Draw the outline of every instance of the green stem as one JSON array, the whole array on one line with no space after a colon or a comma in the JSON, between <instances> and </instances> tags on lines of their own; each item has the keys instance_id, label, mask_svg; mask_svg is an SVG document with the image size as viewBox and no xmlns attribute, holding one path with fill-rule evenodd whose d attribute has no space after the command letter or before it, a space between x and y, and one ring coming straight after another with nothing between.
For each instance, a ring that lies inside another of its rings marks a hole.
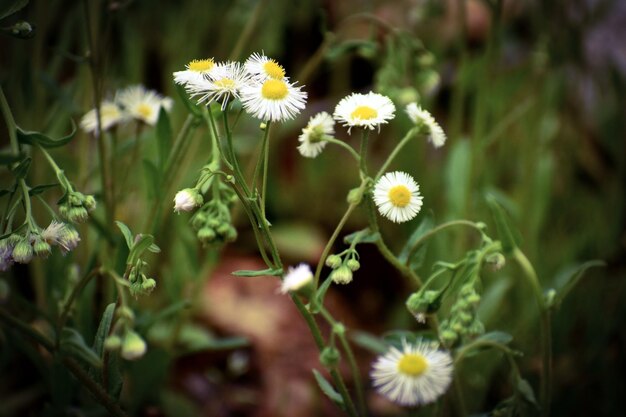
<instances>
[{"instance_id":1,"label":"green stem","mask_svg":"<svg viewBox=\"0 0 626 417\"><path fill-rule=\"evenodd\" d=\"M454 220L442 224L432 229L425 233L417 240L413 244L411 248L407 257L407 264L419 247L421 245L427 240L432 237L439 232L444 229L456 226L466 226L474 228L482 233L482 229L480 227L477 223L465 220Z\"/></svg>"},{"instance_id":2,"label":"green stem","mask_svg":"<svg viewBox=\"0 0 626 417\"><path fill-rule=\"evenodd\" d=\"M5 96L1 84L0 86L0 107L2 111L4 117L8 132L10 140L10 144L12 152L15 156L19 155L20 151L19 143L17 137L17 126L14 119L8 103Z\"/></svg>"},{"instance_id":3,"label":"green stem","mask_svg":"<svg viewBox=\"0 0 626 417\"><path fill-rule=\"evenodd\" d=\"M23 195L23 199L25 206L25 216L26 220L25 221L28 225L29 231L37 231L37 227L32 216L32 210L29 192L28 186L23 178L20 178L18 181Z\"/></svg>"},{"instance_id":4,"label":"green stem","mask_svg":"<svg viewBox=\"0 0 626 417\"><path fill-rule=\"evenodd\" d=\"M387 159L383 164L377 173L373 181L377 181L384 173L388 167L395 158L407 143L417 134L418 130L417 128L411 128L400 141L389 155Z\"/></svg>"},{"instance_id":5,"label":"green stem","mask_svg":"<svg viewBox=\"0 0 626 417\"><path fill-rule=\"evenodd\" d=\"M232 138L232 133L230 129L228 118L228 111L226 110L222 112L223 119L223 123L226 135L227 141L227 147L231 161L236 180L241 186L245 196L250 196L251 194L240 168L234 149Z\"/></svg>"},{"instance_id":6,"label":"green stem","mask_svg":"<svg viewBox=\"0 0 626 417\"><path fill-rule=\"evenodd\" d=\"M366 177L367 173L367 166L366 162L367 158L367 149L369 136L370 132L369 129L364 129L361 137L360 152L359 151L360 157L360 170Z\"/></svg>"},{"instance_id":7,"label":"green stem","mask_svg":"<svg viewBox=\"0 0 626 417\"><path fill-rule=\"evenodd\" d=\"M211 107L207 106L206 108L208 112L206 118L210 131L218 146L218 150L220 154L222 160L230 170L233 170L233 166L229 160L227 156L227 152L222 149L221 142L215 125L215 121L212 112Z\"/></svg>"},{"instance_id":8,"label":"green stem","mask_svg":"<svg viewBox=\"0 0 626 417\"><path fill-rule=\"evenodd\" d=\"M344 142L331 137L327 137L323 140L329 143L335 144L347 150L355 159L359 165L360 167L361 165L361 157L351 146Z\"/></svg>"},{"instance_id":9,"label":"green stem","mask_svg":"<svg viewBox=\"0 0 626 417\"><path fill-rule=\"evenodd\" d=\"M552 349L550 311L546 304L541 285L537 275L532 265L526 256L519 248L515 248L512 255L525 274L524 275L531 286L540 312L540 327L541 337L542 359L541 395L542 413L543 416L550 416L552 381Z\"/></svg>"},{"instance_id":10,"label":"green stem","mask_svg":"<svg viewBox=\"0 0 626 417\"><path fill-rule=\"evenodd\" d=\"M37 149L42 153L55 173L56 176L63 188L65 188L68 192L72 192L73 188L71 184L65 175L63 170L57 165L55 161L52 157L47 150L38 144L36 144Z\"/></svg>"},{"instance_id":11,"label":"green stem","mask_svg":"<svg viewBox=\"0 0 626 417\"><path fill-rule=\"evenodd\" d=\"M238 39L237 42L230 55L229 60L237 60L241 54L244 46L248 44L260 18L261 14L266 8L266 4L267 0L259 0L250 18L241 32L241 34Z\"/></svg>"}]
</instances>

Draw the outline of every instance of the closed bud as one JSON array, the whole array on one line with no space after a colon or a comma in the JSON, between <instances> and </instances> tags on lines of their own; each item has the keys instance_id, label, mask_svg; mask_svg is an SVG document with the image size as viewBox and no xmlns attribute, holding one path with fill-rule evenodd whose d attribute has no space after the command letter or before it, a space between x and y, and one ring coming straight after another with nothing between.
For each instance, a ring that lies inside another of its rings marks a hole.
<instances>
[{"instance_id":1,"label":"closed bud","mask_svg":"<svg viewBox=\"0 0 626 417\"><path fill-rule=\"evenodd\" d=\"M203 200L202 196L197 189L193 188L189 188L181 190L177 193L174 199L174 211L179 213L182 211L188 212L203 204Z\"/></svg>"},{"instance_id":2,"label":"closed bud","mask_svg":"<svg viewBox=\"0 0 626 417\"><path fill-rule=\"evenodd\" d=\"M85 197L84 206L88 211L88 212L92 212L96 207L96 202L95 198L91 195L88 195Z\"/></svg>"},{"instance_id":3,"label":"closed bud","mask_svg":"<svg viewBox=\"0 0 626 417\"><path fill-rule=\"evenodd\" d=\"M88 213L87 211L84 207L80 206L78 207L74 207L70 208L67 214L67 220L74 223L80 223L85 222L88 218Z\"/></svg>"},{"instance_id":4,"label":"closed bud","mask_svg":"<svg viewBox=\"0 0 626 417\"><path fill-rule=\"evenodd\" d=\"M506 263L506 259L503 254L502 254L498 252L490 255L486 258L486 262L492 265L493 271L497 271L504 267L505 263Z\"/></svg>"},{"instance_id":5,"label":"closed bud","mask_svg":"<svg viewBox=\"0 0 626 417\"><path fill-rule=\"evenodd\" d=\"M84 195L82 193L78 192L71 192L68 197L68 199L70 206L82 206L85 199Z\"/></svg>"},{"instance_id":6,"label":"closed bud","mask_svg":"<svg viewBox=\"0 0 626 417\"><path fill-rule=\"evenodd\" d=\"M463 324L467 326L468 325L473 321L473 316L470 314L463 312L458 315L458 320Z\"/></svg>"},{"instance_id":7,"label":"closed bud","mask_svg":"<svg viewBox=\"0 0 626 417\"><path fill-rule=\"evenodd\" d=\"M156 286L156 282L154 279L150 278L148 278L143 281L141 285L143 290L144 290L147 292L152 292Z\"/></svg>"},{"instance_id":8,"label":"closed bud","mask_svg":"<svg viewBox=\"0 0 626 417\"><path fill-rule=\"evenodd\" d=\"M206 222L207 226L212 228L215 229L222 224L217 218L213 217L210 217Z\"/></svg>"},{"instance_id":9,"label":"closed bud","mask_svg":"<svg viewBox=\"0 0 626 417\"><path fill-rule=\"evenodd\" d=\"M63 253L67 252L76 248L80 239L78 232L72 227L66 224L64 224L62 229L58 233L57 243L61 246Z\"/></svg>"},{"instance_id":10,"label":"closed bud","mask_svg":"<svg viewBox=\"0 0 626 417\"><path fill-rule=\"evenodd\" d=\"M107 337L104 342L104 348L107 350L112 350L110 351L116 350L120 348L122 344L122 339L117 335L112 335L108 337Z\"/></svg>"},{"instance_id":11,"label":"closed bud","mask_svg":"<svg viewBox=\"0 0 626 417\"><path fill-rule=\"evenodd\" d=\"M132 310L126 306L122 306L117 310L117 314L120 319L122 319L126 320L130 322L134 321L135 316Z\"/></svg>"},{"instance_id":12,"label":"closed bud","mask_svg":"<svg viewBox=\"0 0 626 417\"><path fill-rule=\"evenodd\" d=\"M333 347L327 346L321 351L320 356L320 363L328 368L334 368L339 362L340 358L340 354L337 349Z\"/></svg>"},{"instance_id":13,"label":"closed bud","mask_svg":"<svg viewBox=\"0 0 626 417\"><path fill-rule=\"evenodd\" d=\"M444 345L448 347L452 345L456 342L458 338L458 334L455 332L451 330L445 330L441 332L440 336L442 341Z\"/></svg>"},{"instance_id":14,"label":"closed bud","mask_svg":"<svg viewBox=\"0 0 626 417\"><path fill-rule=\"evenodd\" d=\"M145 354L147 347L146 343L140 335L134 331L130 330L124 336L121 348L121 355L124 359L129 360L135 360L141 358Z\"/></svg>"},{"instance_id":15,"label":"closed bud","mask_svg":"<svg viewBox=\"0 0 626 417\"><path fill-rule=\"evenodd\" d=\"M232 242L236 240L238 235L238 234L235 228L231 226L228 230L224 237L224 239L228 242Z\"/></svg>"},{"instance_id":16,"label":"closed bud","mask_svg":"<svg viewBox=\"0 0 626 417\"><path fill-rule=\"evenodd\" d=\"M483 324L480 320L476 319L472 322L472 323L468 330L469 335L478 336L484 334L485 330L485 328Z\"/></svg>"},{"instance_id":17,"label":"closed bud","mask_svg":"<svg viewBox=\"0 0 626 417\"><path fill-rule=\"evenodd\" d=\"M192 219L191 224L192 222L192 227L197 230L201 228L206 224L207 218L206 214L202 211L198 211L194 216Z\"/></svg>"},{"instance_id":18,"label":"closed bud","mask_svg":"<svg viewBox=\"0 0 626 417\"><path fill-rule=\"evenodd\" d=\"M40 238L38 238L34 241L33 248L36 255L37 256L46 258L51 252L51 246L44 240Z\"/></svg>"},{"instance_id":19,"label":"closed bud","mask_svg":"<svg viewBox=\"0 0 626 417\"><path fill-rule=\"evenodd\" d=\"M351 190L349 192L347 196L347 202L352 205L357 205L362 201L363 193L363 189L359 187Z\"/></svg>"},{"instance_id":20,"label":"closed bud","mask_svg":"<svg viewBox=\"0 0 626 417\"><path fill-rule=\"evenodd\" d=\"M28 263L32 260L33 254L33 249L30 243L27 238L22 238L14 247L12 256L14 261L20 263L24 264Z\"/></svg>"},{"instance_id":21,"label":"closed bud","mask_svg":"<svg viewBox=\"0 0 626 417\"><path fill-rule=\"evenodd\" d=\"M230 224L226 223L222 223L217 226L216 231L220 236L226 236L226 235L231 227Z\"/></svg>"},{"instance_id":22,"label":"closed bud","mask_svg":"<svg viewBox=\"0 0 626 417\"><path fill-rule=\"evenodd\" d=\"M352 271L356 271L360 268L360 264L358 260L354 259L350 259L346 262L346 266Z\"/></svg>"},{"instance_id":23,"label":"closed bud","mask_svg":"<svg viewBox=\"0 0 626 417\"><path fill-rule=\"evenodd\" d=\"M342 263L341 257L337 255L333 254L330 254L326 259L326 260L325 264L329 267L335 269L341 265Z\"/></svg>"},{"instance_id":24,"label":"closed bud","mask_svg":"<svg viewBox=\"0 0 626 417\"><path fill-rule=\"evenodd\" d=\"M333 282L337 284L347 284L351 282L353 278L353 274L351 270L346 266L341 266L340 268L334 269L330 275Z\"/></svg>"},{"instance_id":25,"label":"closed bud","mask_svg":"<svg viewBox=\"0 0 626 417\"><path fill-rule=\"evenodd\" d=\"M203 242L208 243L214 240L216 236L215 232L212 228L208 227L203 227L197 232L197 236L199 240Z\"/></svg>"}]
</instances>

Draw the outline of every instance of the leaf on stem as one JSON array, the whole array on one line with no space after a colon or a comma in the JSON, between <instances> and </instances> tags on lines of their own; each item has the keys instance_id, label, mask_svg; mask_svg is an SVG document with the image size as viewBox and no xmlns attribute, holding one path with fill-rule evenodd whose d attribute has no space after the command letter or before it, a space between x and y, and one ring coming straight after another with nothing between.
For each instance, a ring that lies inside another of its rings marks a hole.
<instances>
[{"instance_id":1,"label":"leaf on stem","mask_svg":"<svg viewBox=\"0 0 626 417\"><path fill-rule=\"evenodd\" d=\"M32 159L33 158L28 157L24 159L19 163L19 164L12 169L13 174L15 175L16 179L20 179L25 178L28 172Z\"/></svg>"},{"instance_id":2,"label":"leaf on stem","mask_svg":"<svg viewBox=\"0 0 626 417\"><path fill-rule=\"evenodd\" d=\"M125 239L127 245L129 249L131 249L133 245L133 237L132 233L128 227L123 222L119 221L115 221L118 227L121 231Z\"/></svg>"},{"instance_id":3,"label":"leaf on stem","mask_svg":"<svg viewBox=\"0 0 626 417\"><path fill-rule=\"evenodd\" d=\"M319 313L323 305L325 296L328 289L332 281L330 275L322 284L317 290L312 298L309 309L310 309L311 313L315 314Z\"/></svg>"},{"instance_id":4,"label":"leaf on stem","mask_svg":"<svg viewBox=\"0 0 626 417\"><path fill-rule=\"evenodd\" d=\"M81 360L95 368L102 368L102 363L100 357L89 347L86 344L81 334L75 329L66 327L62 330L60 338L60 351Z\"/></svg>"},{"instance_id":5,"label":"leaf on stem","mask_svg":"<svg viewBox=\"0 0 626 417\"><path fill-rule=\"evenodd\" d=\"M313 373L318 384L323 393L329 397L333 402L343 407L344 403L343 399L341 396L325 378L317 370L313 369Z\"/></svg>"},{"instance_id":6,"label":"leaf on stem","mask_svg":"<svg viewBox=\"0 0 626 417\"><path fill-rule=\"evenodd\" d=\"M409 266L414 270L419 268L422 264L425 258L427 245L423 244L416 251L414 248L415 244L422 236L433 228L434 224L434 217L431 211L425 216L409 238L399 254L398 259L401 263Z\"/></svg>"},{"instance_id":7,"label":"leaf on stem","mask_svg":"<svg viewBox=\"0 0 626 417\"><path fill-rule=\"evenodd\" d=\"M488 195L486 199L488 204L489 205L493 215L498 233L499 238L502 243L502 248L505 255L511 254L519 245L521 238L519 233L511 224L504 210L493 195Z\"/></svg>"},{"instance_id":8,"label":"leaf on stem","mask_svg":"<svg viewBox=\"0 0 626 417\"><path fill-rule=\"evenodd\" d=\"M355 238L358 238L358 243L373 243L377 242L380 238L380 232L373 232L368 228L349 234L344 237L344 242L347 244L351 244Z\"/></svg>"},{"instance_id":9,"label":"leaf on stem","mask_svg":"<svg viewBox=\"0 0 626 417\"><path fill-rule=\"evenodd\" d=\"M53 139L39 132L33 131L25 131L18 127L17 128L17 137L20 144L39 145L45 148L52 148L62 146L70 142L74 137L77 132L77 127L72 119L72 129L71 133L58 139Z\"/></svg>"},{"instance_id":10,"label":"leaf on stem","mask_svg":"<svg viewBox=\"0 0 626 417\"><path fill-rule=\"evenodd\" d=\"M550 307L558 308L568 294L578 283L584 275L587 270L593 267L602 267L607 265L603 260L592 260L577 266L568 268L557 276L556 281L556 295L549 304Z\"/></svg>"},{"instance_id":11,"label":"leaf on stem","mask_svg":"<svg viewBox=\"0 0 626 417\"><path fill-rule=\"evenodd\" d=\"M362 331L350 331L350 339L357 345L373 353L380 354L385 353L388 349L388 345L380 338L369 333Z\"/></svg>"},{"instance_id":12,"label":"leaf on stem","mask_svg":"<svg viewBox=\"0 0 626 417\"><path fill-rule=\"evenodd\" d=\"M275 268L269 268L262 270L243 270L233 271L231 274L235 276L242 277L248 277L269 276L280 276L283 274L283 270L279 268L273 269Z\"/></svg>"}]
</instances>

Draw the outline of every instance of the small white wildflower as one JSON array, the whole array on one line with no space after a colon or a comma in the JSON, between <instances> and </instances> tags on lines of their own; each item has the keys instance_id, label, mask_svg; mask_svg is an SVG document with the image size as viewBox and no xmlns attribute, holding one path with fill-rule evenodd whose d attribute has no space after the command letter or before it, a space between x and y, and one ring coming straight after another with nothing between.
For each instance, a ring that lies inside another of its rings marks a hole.
<instances>
[{"instance_id":1,"label":"small white wildflower","mask_svg":"<svg viewBox=\"0 0 626 417\"><path fill-rule=\"evenodd\" d=\"M263 121L281 121L292 119L305 108L307 93L300 90L303 87L297 87L285 79L283 80L270 78L264 81L254 80L242 88L241 93L241 99L244 109L253 116Z\"/></svg>"},{"instance_id":2,"label":"small white wildflower","mask_svg":"<svg viewBox=\"0 0 626 417\"><path fill-rule=\"evenodd\" d=\"M334 119L326 112L320 112L309 120L308 124L302 131L298 139L300 143L298 150L303 157L313 158L320 154L326 145L325 137L334 135Z\"/></svg>"},{"instance_id":3,"label":"small white wildflower","mask_svg":"<svg viewBox=\"0 0 626 417\"><path fill-rule=\"evenodd\" d=\"M419 341L413 345L403 341L401 350L393 347L386 353L378 357L375 361L370 375L378 392L392 401L404 406L413 406L431 403L441 396L448 388L452 380L453 364L452 357L447 351L439 350L437 344L425 341Z\"/></svg>"},{"instance_id":4,"label":"small white wildflower","mask_svg":"<svg viewBox=\"0 0 626 417\"><path fill-rule=\"evenodd\" d=\"M405 222L414 218L421 209L423 197L419 194L419 186L411 176L403 172L396 171L388 173L379 179L375 186L373 196L374 201L378 208L380 214L397 223Z\"/></svg>"},{"instance_id":5,"label":"small white wildflower","mask_svg":"<svg viewBox=\"0 0 626 417\"><path fill-rule=\"evenodd\" d=\"M217 101L222 103L222 111L224 110L229 100L240 98L240 90L247 84L249 75L246 72L241 64L237 62L229 62L217 64L200 79L188 82L186 86L186 90L192 97L196 96L200 96L198 103L204 103L209 104L213 101Z\"/></svg>"},{"instance_id":6,"label":"small white wildflower","mask_svg":"<svg viewBox=\"0 0 626 417\"><path fill-rule=\"evenodd\" d=\"M188 212L199 206L203 204L203 198L197 190L193 188L188 188L180 191L175 195L174 202L174 210L179 213L182 211Z\"/></svg>"},{"instance_id":7,"label":"small white wildflower","mask_svg":"<svg viewBox=\"0 0 626 417\"><path fill-rule=\"evenodd\" d=\"M170 111L174 103L171 98L165 97L152 90L148 90L144 87L140 85L131 86L119 91L116 96L116 102L120 104L126 113L137 120L141 121L152 126L156 124L161 106L167 111Z\"/></svg>"},{"instance_id":8,"label":"small white wildflower","mask_svg":"<svg viewBox=\"0 0 626 417\"><path fill-rule=\"evenodd\" d=\"M263 81L269 78L279 80L283 80L285 77L285 70L278 62L262 54L257 53L253 53L246 61L244 65L247 72L254 77Z\"/></svg>"},{"instance_id":9,"label":"small white wildflower","mask_svg":"<svg viewBox=\"0 0 626 417\"><path fill-rule=\"evenodd\" d=\"M280 291L284 294L291 292L296 291L304 287L313 281L314 276L309 265L302 263L295 267L289 267L287 275L283 279Z\"/></svg>"},{"instance_id":10,"label":"small white wildflower","mask_svg":"<svg viewBox=\"0 0 626 417\"><path fill-rule=\"evenodd\" d=\"M405 110L410 119L414 124L424 126L428 129L429 135L429 141L437 148L443 146L447 138L445 133L441 127L430 113L420 107L415 103L411 103L407 105Z\"/></svg>"},{"instance_id":11,"label":"small white wildflower","mask_svg":"<svg viewBox=\"0 0 626 417\"><path fill-rule=\"evenodd\" d=\"M191 82L195 82L200 81L205 77L202 77L215 67L215 63L213 59L209 58L210 59L200 59L202 60L195 59L189 62L186 66L186 70L174 72L173 74L175 83L184 86Z\"/></svg>"},{"instance_id":12,"label":"small white wildflower","mask_svg":"<svg viewBox=\"0 0 626 417\"><path fill-rule=\"evenodd\" d=\"M102 131L105 131L123 122L127 119L122 110L118 105L110 101L103 101L100 106L100 119ZM97 129L97 118L96 109L92 109L85 114L81 119L80 124L81 129L87 133L94 133Z\"/></svg>"},{"instance_id":13,"label":"small white wildflower","mask_svg":"<svg viewBox=\"0 0 626 417\"><path fill-rule=\"evenodd\" d=\"M376 127L380 130L380 126L393 119L395 115L395 107L392 101L386 96L371 92L366 94L353 93L342 99L337 105L334 112L333 117L344 126L348 126L348 134L353 126L362 127L372 130Z\"/></svg>"}]
</instances>

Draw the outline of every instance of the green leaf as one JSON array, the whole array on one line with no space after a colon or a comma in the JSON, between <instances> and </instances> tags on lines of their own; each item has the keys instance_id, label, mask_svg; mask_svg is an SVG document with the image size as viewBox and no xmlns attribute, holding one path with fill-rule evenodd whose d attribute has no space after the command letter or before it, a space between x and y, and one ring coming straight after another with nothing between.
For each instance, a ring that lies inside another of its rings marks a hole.
<instances>
[{"instance_id":1,"label":"green leaf","mask_svg":"<svg viewBox=\"0 0 626 417\"><path fill-rule=\"evenodd\" d=\"M371 351L373 353L380 354L384 353L388 350L388 346L382 339L371 334L363 331L351 331L350 334L350 339L356 344L367 350Z\"/></svg>"},{"instance_id":2,"label":"green leaf","mask_svg":"<svg viewBox=\"0 0 626 417\"><path fill-rule=\"evenodd\" d=\"M133 245L134 241L133 235L129 228L123 222L119 221L115 221L115 222L122 233L125 239L127 245L129 249L131 249Z\"/></svg>"},{"instance_id":3,"label":"green leaf","mask_svg":"<svg viewBox=\"0 0 626 417\"><path fill-rule=\"evenodd\" d=\"M160 247L153 243L146 249L149 251L153 253L160 253L161 251Z\"/></svg>"},{"instance_id":4,"label":"green leaf","mask_svg":"<svg viewBox=\"0 0 626 417\"><path fill-rule=\"evenodd\" d=\"M277 269L270 268L262 270L240 270L230 273L235 276L242 277L248 277L269 276L280 276L283 274L283 270L278 268Z\"/></svg>"},{"instance_id":5,"label":"green leaf","mask_svg":"<svg viewBox=\"0 0 626 417\"><path fill-rule=\"evenodd\" d=\"M175 88L183 103L189 112L198 118L202 118L202 112L200 108L194 103L190 99L188 94L182 86L175 84Z\"/></svg>"},{"instance_id":6,"label":"green leaf","mask_svg":"<svg viewBox=\"0 0 626 417\"><path fill-rule=\"evenodd\" d=\"M518 378L516 389L525 400L533 405L538 406L537 400L532 387L528 382L528 381L522 378Z\"/></svg>"},{"instance_id":7,"label":"green leaf","mask_svg":"<svg viewBox=\"0 0 626 417\"><path fill-rule=\"evenodd\" d=\"M22 153L20 153L16 155L11 152L0 152L0 165L9 165L20 161L25 158L23 157L26 156Z\"/></svg>"},{"instance_id":8,"label":"green leaf","mask_svg":"<svg viewBox=\"0 0 626 417\"><path fill-rule=\"evenodd\" d=\"M380 239L380 233L376 232L372 232L369 228L365 228L365 229L352 233L344 237L344 243L351 244L354 240L354 239L358 237L360 243L374 243Z\"/></svg>"},{"instance_id":9,"label":"green leaf","mask_svg":"<svg viewBox=\"0 0 626 417\"><path fill-rule=\"evenodd\" d=\"M414 245L422 236L433 228L434 224L434 217L431 211L425 216L406 242L398 257L399 261L403 264L408 264L413 269L419 268L423 262L426 252L426 245L420 245L422 246L414 250ZM410 255L410 260L408 259Z\"/></svg>"},{"instance_id":10,"label":"green leaf","mask_svg":"<svg viewBox=\"0 0 626 417\"><path fill-rule=\"evenodd\" d=\"M110 332L114 316L116 304L111 302L105 309L103 314L94 339L93 350L97 356L101 358L102 361L107 360L107 364L106 368L108 385L107 390L111 395L117 398L121 390L122 383L122 379L119 367L119 358L117 352L111 352L105 356L104 343ZM97 381L101 381L103 369L91 368L90 375Z\"/></svg>"},{"instance_id":11,"label":"green leaf","mask_svg":"<svg viewBox=\"0 0 626 417\"><path fill-rule=\"evenodd\" d=\"M317 370L313 369L313 373L318 384L323 393L329 397L333 402L343 407L344 403L343 399L341 396L333 387Z\"/></svg>"},{"instance_id":12,"label":"green leaf","mask_svg":"<svg viewBox=\"0 0 626 417\"><path fill-rule=\"evenodd\" d=\"M154 238L152 235L146 234L138 234L135 241L130 250L127 262L128 265L134 265L136 262L151 245L153 244Z\"/></svg>"},{"instance_id":13,"label":"green leaf","mask_svg":"<svg viewBox=\"0 0 626 417\"><path fill-rule=\"evenodd\" d=\"M53 188L59 185L58 183L52 183L50 184L45 184L39 185L34 187L29 190L29 195L34 196L42 193L47 190L51 188Z\"/></svg>"},{"instance_id":14,"label":"green leaf","mask_svg":"<svg viewBox=\"0 0 626 417\"><path fill-rule=\"evenodd\" d=\"M450 209L450 217L455 218L464 217L466 206L468 199L468 193L470 189L469 183L471 168L471 147L468 140L461 140L456 142L451 151L446 166L446 188L447 198Z\"/></svg>"},{"instance_id":15,"label":"green leaf","mask_svg":"<svg viewBox=\"0 0 626 417\"><path fill-rule=\"evenodd\" d=\"M0 20L1 20L17 12L26 6L29 2L29 0L16 0L11 2L7 5L3 5L2 9L0 9Z\"/></svg>"},{"instance_id":16,"label":"green leaf","mask_svg":"<svg viewBox=\"0 0 626 417\"><path fill-rule=\"evenodd\" d=\"M568 294L578 283L584 275L587 270L593 267L602 267L606 266L606 262L599 260L592 260L572 268L568 268L557 276L556 283L556 295L552 301L551 306L558 308Z\"/></svg>"},{"instance_id":17,"label":"green leaf","mask_svg":"<svg viewBox=\"0 0 626 417\"><path fill-rule=\"evenodd\" d=\"M104 342L109 334L114 315L116 303L110 303L105 309L103 314L94 339L93 348L94 352L100 357L102 357L104 350Z\"/></svg>"},{"instance_id":18,"label":"green leaf","mask_svg":"<svg viewBox=\"0 0 626 417\"><path fill-rule=\"evenodd\" d=\"M504 210L497 201L493 195L487 195L487 202L491 209L494 217L499 238L502 243L503 251L505 255L509 255L518 247L521 240L519 233L510 223Z\"/></svg>"},{"instance_id":19,"label":"green leaf","mask_svg":"<svg viewBox=\"0 0 626 417\"><path fill-rule=\"evenodd\" d=\"M72 133L58 139L53 139L39 132L31 131L25 131L18 127L17 128L17 133L18 141L23 144L33 145L37 144L45 148L52 148L62 146L70 142L74 137L77 132L77 127L73 120L71 121L72 127Z\"/></svg>"},{"instance_id":20,"label":"green leaf","mask_svg":"<svg viewBox=\"0 0 626 417\"><path fill-rule=\"evenodd\" d=\"M145 177L148 184L148 188L147 189L149 197L154 199L159 198L160 194L160 180L161 176L157 167L153 162L147 159L143 159L143 165Z\"/></svg>"},{"instance_id":21,"label":"green leaf","mask_svg":"<svg viewBox=\"0 0 626 417\"><path fill-rule=\"evenodd\" d=\"M156 127L156 132L158 148L158 165L160 169L161 173L167 160L171 149L172 137L172 132L171 125L167 111L161 106Z\"/></svg>"},{"instance_id":22,"label":"green leaf","mask_svg":"<svg viewBox=\"0 0 626 417\"><path fill-rule=\"evenodd\" d=\"M81 334L75 329L66 327L61 331L60 346L60 350L63 352L83 361L92 367L100 369L102 365L100 358L91 348L87 346Z\"/></svg>"},{"instance_id":23,"label":"green leaf","mask_svg":"<svg viewBox=\"0 0 626 417\"><path fill-rule=\"evenodd\" d=\"M328 289L332 282L330 275L322 284L317 290L312 299L310 305L310 309L311 313L315 314L319 313L324 302L325 295Z\"/></svg>"},{"instance_id":24,"label":"green leaf","mask_svg":"<svg viewBox=\"0 0 626 417\"><path fill-rule=\"evenodd\" d=\"M505 345L509 344L513 339L511 335L505 332L499 331L491 331L493 332L486 333L475 339L476 342L490 342Z\"/></svg>"},{"instance_id":25,"label":"green leaf","mask_svg":"<svg viewBox=\"0 0 626 417\"><path fill-rule=\"evenodd\" d=\"M28 157L23 160L15 167L12 170L13 174L15 175L16 179L20 179L25 178L28 172L32 159L33 158Z\"/></svg>"}]
</instances>

